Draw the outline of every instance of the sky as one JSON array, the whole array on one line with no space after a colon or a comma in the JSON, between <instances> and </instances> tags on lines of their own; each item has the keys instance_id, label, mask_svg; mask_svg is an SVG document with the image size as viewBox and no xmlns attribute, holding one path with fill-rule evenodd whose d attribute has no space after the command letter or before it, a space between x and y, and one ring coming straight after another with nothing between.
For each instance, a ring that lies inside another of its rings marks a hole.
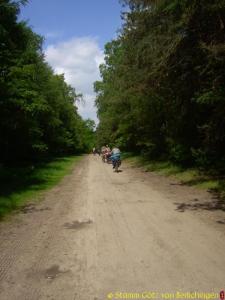
<instances>
[{"instance_id":1,"label":"sky","mask_svg":"<svg viewBox=\"0 0 225 300\"><path fill-rule=\"evenodd\" d=\"M104 45L117 36L117 32L120 28L122 22L120 17L122 8L118 0L30 0L28 4L21 9L20 19L26 20L35 32L42 35L45 39L43 48L46 60L53 68L56 74L65 74L65 80L75 88L77 92L83 94L85 104L78 104L78 111L84 119L90 118L98 122L94 105L95 95L93 89L93 82L100 79L99 69L99 65L104 62Z\"/></svg>"}]
</instances>

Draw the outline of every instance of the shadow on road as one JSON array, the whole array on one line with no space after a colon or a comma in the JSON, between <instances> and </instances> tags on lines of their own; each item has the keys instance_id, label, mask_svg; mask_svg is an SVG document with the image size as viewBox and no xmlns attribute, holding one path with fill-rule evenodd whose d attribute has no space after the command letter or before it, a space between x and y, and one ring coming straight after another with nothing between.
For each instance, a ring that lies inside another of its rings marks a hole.
<instances>
[{"instance_id":1,"label":"shadow on road","mask_svg":"<svg viewBox=\"0 0 225 300\"><path fill-rule=\"evenodd\" d=\"M176 209L175 210L179 212L192 211L204 210L209 211L217 211L219 210L225 212L225 199L218 194L219 193L211 192L213 195L211 199L211 201L207 201L203 202L196 198L190 201L178 203L179 202L174 202L174 205L176 205ZM217 220L216 222L219 224L225 225L225 219L223 220Z\"/></svg>"},{"instance_id":2,"label":"shadow on road","mask_svg":"<svg viewBox=\"0 0 225 300\"><path fill-rule=\"evenodd\" d=\"M193 199L191 203L190 202L184 203L186 202L178 203L173 203L177 206L176 210L180 212L184 212L187 210L193 210L191 211L198 210L204 210L213 211L220 210L225 211L225 200L217 195L214 195L211 200L209 203L209 201L201 202L200 203L198 199Z\"/></svg>"}]
</instances>

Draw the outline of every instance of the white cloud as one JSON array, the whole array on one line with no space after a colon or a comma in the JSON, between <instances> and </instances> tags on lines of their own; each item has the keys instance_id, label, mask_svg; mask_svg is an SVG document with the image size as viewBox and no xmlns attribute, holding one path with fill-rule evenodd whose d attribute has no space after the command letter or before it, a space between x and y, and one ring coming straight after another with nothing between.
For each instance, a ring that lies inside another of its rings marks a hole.
<instances>
[{"instance_id":1,"label":"white cloud","mask_svg":"<svg viewBox=\"0 0 225 300\"><path fill-rule=\"evenodd\" d=\"M98 44L96 39L91 37L85 37L81 38L76 38L60 43L53 45L48 46L45 52L46 59L53 68L55 72L60 74L64 73L66 81L74 87L76 88L76 91L83 94L86 103L84 106L80 104L78 105L78 109L81 115L85 118L91 118L97 120L96 114L96 110L94 106L94 98L93 83L100 78L99 71L99 65L104 62L104 57L103 52L100 48Z\"/></svg>"},{"instance_id":2,"label":"white cloud","mask_svg":"<svg viewBox=\"0 0 225 300\"><path fill-rule=\"evenodd\" d=\"M76 106L78 106L78 110L81 116L85 119L89 118L93 119L97 124L98 122L96 114L96 109L94 105L95 97L95 95L91 94L85 94L85 102L84 104L80 103Z\"/></svg>"}]
</instances>

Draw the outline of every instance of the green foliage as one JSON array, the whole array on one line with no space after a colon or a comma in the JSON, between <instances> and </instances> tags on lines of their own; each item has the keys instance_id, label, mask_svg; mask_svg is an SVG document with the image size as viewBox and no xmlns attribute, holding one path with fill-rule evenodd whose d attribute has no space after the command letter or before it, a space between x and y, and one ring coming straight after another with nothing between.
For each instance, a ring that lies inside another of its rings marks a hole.
<instances>
[{"instance_id":1,"label":"green foliage","mask_svg":"<svg viewBox=\"0 0 225 300\"><path fill-rule=\"evenodd\" d=\"M141 152L151 158L162 158L169 159L184 166L195 164L202 167L224 170L225 152L225 87L225 3L208 0L179 1L175 0L125 0L121 1L124 7L129 6L129 10L123 14L124 24L117 39L105 45L105 64L100 67L102 81L95 83L95 90L97 94L96 103L100 121L97 131L97 138L102 144L111 141L120 145L123 149Z\"/></svg>"},{"instance_id":2,"label":"green foliage","mask_svg":"<svg viewBox=\"0 0 225 300\"><path fill-rule=\"evenodd\" d=\"M77 111L76 102L80 95L77 95L75 89L68 85L65 81L63 75L55 75L53 71L45 61L42 51L42 44L43 38L32 31L25 22L18 22L17 18L20 10L20 5L24 5L27 1L20 1L2 0L0 6L0 162L7 163L14 161L41 159L46 156L61 155L87 151L89 141L85 141L86 137L92 134L88 128L86 122L82 120Z\"/></svg>"}]
</instances>

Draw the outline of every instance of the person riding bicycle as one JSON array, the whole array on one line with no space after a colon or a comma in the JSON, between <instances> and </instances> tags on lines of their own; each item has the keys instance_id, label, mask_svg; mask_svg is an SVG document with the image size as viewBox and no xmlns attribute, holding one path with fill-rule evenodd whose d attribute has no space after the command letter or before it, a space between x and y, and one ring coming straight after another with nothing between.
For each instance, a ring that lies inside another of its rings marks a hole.
<instances>
[{"instance_id":1,"label":"person riding bicycle","mask_svg":"<svg viewBox=\"0 0 225 300\"><path fill-rule=\"evenodd\" d=\"M111 155L111 150L109 146L107 144L106 146L105 159L106 162L109 162L109 159Z\"/></svg>"},{"instance_id":2,"label":"person riding bicycle","mask_svg":"<svg viewBox=\"0 0 225 300\"><path fill-rule=\"evenodd\" d=\"M121 160L121 153L119 148L115 147L112 149L112 150L110 158L112 160L113 168L115 168L117 162Z\"/></svg>"},{"instance_id":3,"label":"person riding bicycle","mask_svg":"<svg viewBox=\"0 0 225 300\"><path fill-rule=\"evenodd\" d=\"M107 159L110 157L111 153L110 147L107 145L105 146L103 146L101 150L102 156L102 160L103 162L107 162Z\"/></svg>"}]
</instances>

